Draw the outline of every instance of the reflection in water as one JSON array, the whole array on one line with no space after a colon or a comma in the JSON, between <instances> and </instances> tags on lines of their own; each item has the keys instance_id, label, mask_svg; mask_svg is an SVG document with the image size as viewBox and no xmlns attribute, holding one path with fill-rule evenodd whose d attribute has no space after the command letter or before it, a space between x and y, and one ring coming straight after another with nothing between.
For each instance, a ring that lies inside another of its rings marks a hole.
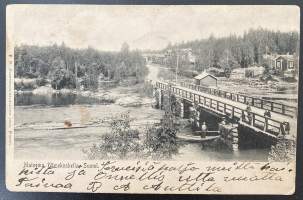
<instances>
[{"instance_id":1,"label":"reflection in water","mask_svg":"<svg viewBox=\"0 0 303 200\"><path fill-rule=\"evenodd\" d=\"M268 153L270 149L247 149L243 150L235 151L230 150L224 142L220 139L216 139L216 140L204 142L199 143L199 142L195 143L185 142L179 142L179 152L173 158L173 160L200 160L211 161L215 160L226 161L238 160L245 161L252 161L250 160L259 161L267 161Z\"/></svg>"},{"instance_id":2,"label":"reflection in water","mask_svg":"<svg viewBox=\"0 0 303 200\"><path fill-rule=\"evenodd\" d=\"M91 97L74 94L71 93L67 94L61 94L41 95L35 95L31 93L27 94L16 94L15 97L15 105L25 106L26 105L41 105L62 106L66 105L83 104L107 104L114 103L114 101L110 99L100 99L95 97Z\"/></svg>"},{"instance_id":3,"label":"reflection in water","mask_svg":"<svg viewBox=\"0 0 303 200\"><path fill-rule=\"evenodd\" d=\"M231 161L235 160L248 161L267 161L267 157L268 155L269 149L254 149L234 151L229 150L225 145L218 140L213 142L211 146L209 146L209 142L201 144L202 143L186 143L180 144L179 150L178 154L173 156L173 160L193 160L214 161Z\"/></svg>"}]
</instances>

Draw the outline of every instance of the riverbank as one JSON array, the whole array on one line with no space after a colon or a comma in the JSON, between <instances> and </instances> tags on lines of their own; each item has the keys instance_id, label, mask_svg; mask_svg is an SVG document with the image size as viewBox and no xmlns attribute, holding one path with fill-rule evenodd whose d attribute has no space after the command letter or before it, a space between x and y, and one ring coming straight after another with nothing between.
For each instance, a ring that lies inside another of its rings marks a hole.
<instances>
[{"instance_id":1,"label":"riverbank","mask_svg":"<svg viewBox=\"0 0 303 200\"><path fill-rule=\"evenodd\" d=\"M22 159L29 158L27 155L32 159L44 159L46 154L48 159L87 159L81 150L89 148L98 143L101 139L100 137L110 131L109 121L122 113L129 113L132 120L131 126L138 128L145 128L148 124L152 124L160 121L163 111L152 108L153 99L140 91L144 90L144 84L137 84L129 87L120 86L107 89L101 89L97 91L54 90L49 87L44 87L36 90L30 91L30 94L23 92L16 92L15 97L15 156ZM72 128L64 128L64 123L67 119L72 124ZM26 98L26 100L18 101L19 98Z\"/></svg>"},{"instance_id":2,"label":"riverbank","mask_svg":"<svg viewBox=\"0 0 303 200\"><path fill-rule=\"evenodd\" d=\"M149 97L153 96L152 95L152 89L151 84L146 83L142 84L137 84L130 86L119 86L106 89L107 88L102 88L98 90L94 91L88 91L90 90L85 91L81 90L69 89L54 90L51 86L42 86L33 90L19 91L15 90L15 94L16 98L24 96L43 97L49 101L53 98L64 98L64 96L75 96L94 99L96 100L96 103L108 102L109 103L115 103L122 106L134 106L147 105L153 102Z\"/></svg>"}]
</instances>

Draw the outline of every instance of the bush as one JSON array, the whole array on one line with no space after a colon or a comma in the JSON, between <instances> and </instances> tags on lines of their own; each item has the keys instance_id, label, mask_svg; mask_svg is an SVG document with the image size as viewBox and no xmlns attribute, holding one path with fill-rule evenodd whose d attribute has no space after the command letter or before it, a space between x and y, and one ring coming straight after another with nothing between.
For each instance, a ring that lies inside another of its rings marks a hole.
<instances>
[{"instance_id":1,"label":"bush","mask_svg":"<svg viewBox=\"0 0 303 200\"><path fill-rule=\"evenodd\" d=\"M165 126L163 122L162 122L158 125L154 125L146 129L146 135L144 141L144 148L146 153L145 157L147 157L151 156L152 159L166 159L171 158L172 155L178 152L178 148L176 140L176 134L177 130L173 128Z\"/></svg>"},{"instance_id":2,"label":"bush","mask_svg":"<svg viewBox=\"0 0 303 200\"><path fill-rule=\"evenodd\" d=\"M260 78L260 81L266 82L271 81L277 81L271 76L273 75L267 74L262 74L264 75L260 76L259 80Z\"/></svg>"},{"instance_id":3,"label":"bush","mask_svg":"<svg viewBox=\"0 0 303 200\"><path fill-rule=\"evenodd\" d=\"M209 69L208 67L207 72L217 77L225 77L225 71L221 69L213 67L210 68Z\"/></svg>"},{"instance_id":4,"label":"bush","mask_svg":"<svg viewBox=\"0 0 303 200\"><path fill-rule=\"evenodd\" d=\"M110 123L110 127L111 129L110 133L105 134L101 136L101 140L98 145L94 144L88 151L84 150L84 152L88 157L90 159L99 159L112 158L125 159L125 158L137 155L142 149L139 142L139 131L130 127L130 122L131 122L130 118L128 114L123 114L118 118L113 119ZM134 155L128 155L130 154L136 154Z\"/></svg>"},{"instance_id":5,"label":"bush","mask_svg":"<svg viewBox=\"0 0 303 200\"><path fill-rule=\"evenodd\" d=\"M76 80L74 74L72 74L64 69L58 69L55 73L53 78L51 82L52 87L55 89L59 89L66 88L71 89L76 88Z\"/></svg>"},{"instance_id":6,"label":"bush","mask_svg":"<svg viewBox=\"0 0 303 200\"><path fill-rule=\"evenodd\" d=\"M29 72L25 72L23 76L23 77L31 79L36 78L39 76L38 73Z\"/></svg>"},{"instance_id":7,"label":"bush","mask_svg":"<svg viewBox=\"0 0 303 200\"><path fill-rule=\"evenodd\" d=\"M36 81L37 85L40 86L44 86L48 83L47 79L43 78L38 78Z\"/></svg>"},{"instance_id":8,"label":"bush","mask_svg":"<svg viewBox=\"0 0 303 200\"><path fill-rule=\"evenodd\" d=\"M176 140L176 136L177 130L175 127L175 120L174 113L176 110L176 97L172 94L169 89L165 94L164 103L163 101L165 113L159 125L155 124L146 130L145 138L144 143L144 147L147 151L148 155L152 155L152 158L163 159L171 158L172 155L178 152L178 148Z\"/></svg>"},{"instance_id":9,"label":"bush","mask_svg":"<svg viewBox=\"0 0 303 200\"><path fill-rule=\"evenodd\" d=\"M98 82L97 77L93 76L91 76L85 75L83 78L81 85L82 84L84 88L84 89L89 90L96 90L98 87Z\"/></svg>"},{"instance_id":10,"label":"bush","mask_svg":"<svg viewBox=\"0 0 303 200\"><path fill-rule=\"evenodd\" d=\"M269 161L284 162L288 162L295 159L296 149L296 139L294 138L290 139L286 139L285 136L282 136L278 138L278 140L277 144L271 147L271 151L269 153L269 158L268 156Z\"/></svg>"},{"instance_id":11,"label":"bush","mask_svg":"<svg viewBox=\"0 0 303 200\"><path fill-rule=\"evenodd\" d=\"M101 136L101 140L99 144L95 144L87 150L82 151L87 155L88 159L108 159L106 158L114 159L141 158L164 159L171 158L172 155L178 152L178 148L176 140L176 136L177 130L174 125L174 120L173 115L171 111L170 105L165 105L165 114L163 118L159 124L154 124L148 127L143 131L141 132L144 137L140 139L139 137L140 133L138 129L131 128L130 123L131 122L129 114L123 114L117 118L112 119L110 123L110 132L105 134Z\"/></svg>"},{"instance_id":12,"label":"bush","mask_svg":"<svg viewBox=\"0 0 303 200\"><path fill-rule=\"evenodd\" d=\"M180 70L179 74L186 77L191 78L192 78L198 75L199 73L197 71L191 70Z\"/></svg>"}]
</instances>

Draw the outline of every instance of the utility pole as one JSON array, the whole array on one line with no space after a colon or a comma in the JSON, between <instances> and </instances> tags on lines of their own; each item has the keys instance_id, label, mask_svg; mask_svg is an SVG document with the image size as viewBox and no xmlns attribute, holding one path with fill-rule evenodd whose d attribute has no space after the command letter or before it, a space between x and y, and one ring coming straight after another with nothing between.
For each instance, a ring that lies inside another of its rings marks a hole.
<instances>
[{"instance_id":1,"label":"utility pole","mask_svg":"<svg viewBox=\"0 0 303 200\"><path fill-rule=\"evenodd\" d=\"M78 63L79 62L75 61L75 79L76 85L76 89L79 89L78 79L77 75L78 71Z\"/></svg>"},{"instance_id":2,"label":"utility pole","mask_svg":"<svg viewBox=\"0 0 303 200\"><path fill-rule=\"evenodd\" d=\"M227 63L227 67L229 67L229 50L227 50L227 56L226 54Z\"/></svg>"},{"instance_id":3,"label":"utility pole","mask_svg":"<svg viewBox=\"0 0 303 200\"><path fill-rule=\"evenodd\" d=\"M177 58L176 68L175 79L176 84L177 82L178 71L179 59L179 54L178 49L176 50Z\"/></svg>"},{"instance_id":4,"label":"utility pole","mask_svg":"<svg viewBox=\"0 0 303 200\"><path fill-rule=\"evenodd\" d=\"M137 81L139 79L138 74L138 67L136 62L135 67L135 71Z\"/></svg>"}]
</instances>

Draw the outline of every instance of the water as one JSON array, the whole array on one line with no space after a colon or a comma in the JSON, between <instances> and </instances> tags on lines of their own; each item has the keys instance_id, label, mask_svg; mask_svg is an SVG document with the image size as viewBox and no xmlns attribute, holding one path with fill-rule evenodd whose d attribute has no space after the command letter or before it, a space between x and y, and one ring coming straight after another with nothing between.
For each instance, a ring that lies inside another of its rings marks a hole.
<instances>
[{"instance_id":1,"label":"water","mask_svg":"<svg viewBox=\"0 0 303 200\"><path fill-rule=\"evenodd\" d=\"M15 103L17 106L36 105L42 105L63 106L81 104L107 104L112 103L115 101L108 99L102 99L95 97L90 97L71 93L63 94L38 95L30 93L26 93L22 94L16 94L15 97Z\"/></svg>"},{"instance_id":2,"label":"water","mask_svg":"<svg viewBox=\"0 0 303 200\"><path fill-rule=\"evenodd\" d=\"M148 104L144 104L138 107L130 106L121 106L118 102L126 102L126 100L133 100L150 102L151 100L139 96L134 87L129 87L125 88L112 88L109 92L114 97L115 102L97 98L71 94L67 95L37 95L29 94L15 95L15 154L16 158L29 159L63 159L68 160L85 159L85 155L82 150L90 147L95 143L99 142L101 136L109 131L109 127L105 125L96 127L73 129L60 129L46 130L45 128L54 127L63 127L64 120L68 120L75 124L81 124L93 121L103 120L122 113L129 112L130 117L133 121L132 126L140 126L158 121L162 118L163 111L154 109ZM263 161L267 160L268 149L263 149L243 150L236 152L232 152L225 146L218 143L213 143L207 144L178 142L178 153L172 157L172 160L195 161L229 161L234 160ZM159 76L159 66L153 65L147 65L149 73L146 79L154 81L158 80ZM182 132L190 134L190 130L183 129Z\"/></svg>"},{"instance_id":3,"label":"water","mask_svg":"<svg viewBox=\"0 0 303 200\"><path fill-rule=\"evenodd\" d=\"M109 131L109 126L105 125L96 127L81 128L75 129L52 129L52 127L64 127L64 120L68 120L75 124L83 124L93 121L108 119L122 113L129 112L130 117L133 121L132 126L138 126L160 120L161 116L163 115L163 111L154 109L149 105L145 105L134 107L121 106L115 103L104 102L94 97L86 97L72 94L68 95L51 95L45 96L29 94L15 95L15 154L16 158L29 159L86 159L85 155L82 150L86 149L99 142L101 136ZM211 161L250 160L267 160L267 150L244 150L237 152L232 152L225 147L217 144L208 146L197 143L179 143L178 153L172 157L172 160L198 160Z\"/></svg>"},{"instance_id":4,"label":"water","mask_svg":"<svg viewBox=\"0 0 303 200\"><path fill-rule=\"evenodd\" d=\"M189 143L185 144L181 144L181 148L180 146L179 151L174 157L173 155L173 160L178 160L187 161L191 160L193 161L197 160L210 161L231 161L235 160L248 161L267 161L268 149L259 149L241 150L236 152L230 151L227 147L223 147L219 149L212 147L205 147L205 145L197 143ZM218 142L214 144L218 145ZM219 145L220 147L220 142Z\"/></svg>"}]
</instances>

